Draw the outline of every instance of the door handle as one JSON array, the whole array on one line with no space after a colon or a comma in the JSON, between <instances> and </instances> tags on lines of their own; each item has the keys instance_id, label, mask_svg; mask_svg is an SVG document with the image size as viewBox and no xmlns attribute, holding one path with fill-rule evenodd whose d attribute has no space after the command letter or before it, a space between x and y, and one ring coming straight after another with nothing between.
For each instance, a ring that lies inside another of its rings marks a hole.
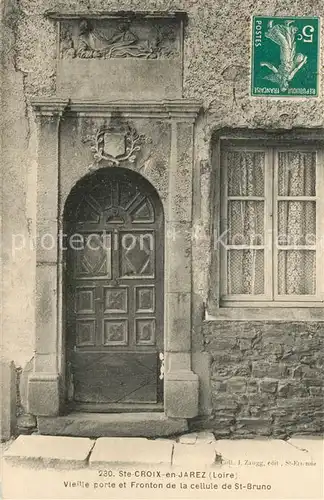
<instances>
[{"instance_id":1,"label":"door handle","mask_svg":"<svg viewBox=\"0 0 324 500\"><path fill-rule=\"evenodd\" d=\"M100 304L104 304L104 299L100 297L94 299L95 302Z\"/></svg>"}]
</instances>

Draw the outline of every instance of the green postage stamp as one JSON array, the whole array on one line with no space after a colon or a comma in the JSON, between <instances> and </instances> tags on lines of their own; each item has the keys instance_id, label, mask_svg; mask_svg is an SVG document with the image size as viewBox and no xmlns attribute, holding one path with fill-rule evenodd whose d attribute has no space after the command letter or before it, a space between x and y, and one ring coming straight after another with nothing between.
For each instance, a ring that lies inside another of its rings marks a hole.
<instances>
[{"instance_id":1,"label":"green postage stamp","mask_svg":"<svg viewBox=\"0 0 324 500\"><path fill-rule=\"evenodd\" d=\"M319 21L318 17L262 17L254 16L252 24L252 46L251 69L251 96L296 97L317 97L319 89Z\"/></svg>"}]
</instances>

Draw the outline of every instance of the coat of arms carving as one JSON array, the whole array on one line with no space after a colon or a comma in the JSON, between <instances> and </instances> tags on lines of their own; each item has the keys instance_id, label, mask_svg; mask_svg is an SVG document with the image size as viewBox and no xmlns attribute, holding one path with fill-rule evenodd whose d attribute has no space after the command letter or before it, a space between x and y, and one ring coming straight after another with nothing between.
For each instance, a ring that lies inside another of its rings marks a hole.
<instances>
[{"instance_id":1,"label":"coat of arms carving","mask_svg":"<svg viewBox=\"0 0 324 500\"><path fill-rule=\"evenodd\" d=\"M119 166L121 162L127 161L134 163L136 159L136 156L139 151L144 140L144 135L138 133L135 128L128 124L124 127L117 128L113 127L101 127L95 131L94 135L87 136L82 142L90 142L90 148L93 153L94 159L94 163L89 167L94 168L102 161L105 160L111 166Z\"/></svg>"}]
</instances>

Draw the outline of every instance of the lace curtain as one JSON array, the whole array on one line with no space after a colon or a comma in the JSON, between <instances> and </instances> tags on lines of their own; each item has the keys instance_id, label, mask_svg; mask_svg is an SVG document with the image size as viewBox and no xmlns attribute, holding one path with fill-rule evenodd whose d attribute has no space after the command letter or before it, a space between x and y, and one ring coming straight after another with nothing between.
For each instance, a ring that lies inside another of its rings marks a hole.
<instances>
[{"instance_id":1,"label":"lace curtain","mask_svg":"<svg viewBox=\"0 0 324 500\"><path fill-rule=\"evenodd\" d=\"M277 253L273 252L273 259L277 257L277 266L272 266L273 262L268 263L267 273L277 269L277 276L272 277L277 284L277 294L282 295L315 295L316 261L315 250L309 248L316 243L316 200L311 198L316 196L316 154L311 152L286 151L278 153L278 170L277 181L275 181L273 165L269 173L273 178L265 179L265 152L242 151L227 151L227 225L224 229L228 231L226 244L233 246L227 252L227 294L260 295L265 294L265 259L264 255L265 231L272 233L272 251L278 249ZM274 199L272 203L277 204L278 217L276 228L264 226L265 203L271 202L265 199L265 182L277 182L274 190L280 199ZM249 248L234 248L242 244ZM301 200L293 197L308 197ZM290 197L283 200L279 197Z\"/></svg>"},{"instance_id":2,"label":"lace curtain","mask_svg":"<svg viewBox=\"0 0 324 500\"><path fill-rule=\"evenodd\" d=\"M227 253L227 294L247 294L252 295L264 293L264 250L253 248L255 245L264 245L264 152L252 152L236 151L227 153L228 197L227 213L228 231L227 244L232 245L246 245L250 248L242 249L230 249ZM260 199L251 199L251 197Z\"/></svg>"},{"instance_id":3,"label":"lace curtain","mask_svg":"<svg viewBox=\"0 0 324 500\"><path fill-rule=\"evenodd\" d=\"M310 198L310 200L278 200L278 295L286 294L291 295L312 295L316 293L316 251L306 248L316 244L316 201L311 198L316 196L316 153L280 152L278 156L278 196L297 197L301 196ZM295 248L283 250L279 248L284 245Z\"/></svg>"}]
</instances>

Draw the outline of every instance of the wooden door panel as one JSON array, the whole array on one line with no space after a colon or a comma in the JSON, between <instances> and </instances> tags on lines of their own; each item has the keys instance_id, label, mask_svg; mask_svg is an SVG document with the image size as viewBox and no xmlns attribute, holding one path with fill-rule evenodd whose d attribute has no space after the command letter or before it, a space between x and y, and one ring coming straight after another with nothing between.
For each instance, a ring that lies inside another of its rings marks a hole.
<instances>
[{"instance_id":1,"label":"wooden door panel","mask_svg":"<svg viewBox=\"0 0 324 500\"><path fill-rule=\"evenodd\" d=\"M92 233L75 235L75 241L72 243L74 252L74 266L75 278L86 278L103 277L110 279L112 274L111 255L111 235L104 232L102 234Z\"/></svg>"},{"instance_id":2,"label":"wooden door panel","mask_svg":"<svg viewBox=\"0 0 324 500\"><path fill-rule=\"evenodd\" d=\"M155 285L145 285L143 286L135 286L135 313L155 313Z\"/></svg>"},{"instance_id":3,"label":"wooden door panel","mask_svg":"<svg viewBox=\"0 0 324 500\"><path fill-rule=\"evenodd\" d=\"M74 388L75 392L74 397L75 401L93 403L115 403L119 402L140 403L144 402L153 403L157 403L157 387L158 357L157 353L120 353L116 352L112 353L107 352L103 354L93 353L83 353L81 358L76 356L74 367L74 375L75 381Z\"/></svg>"},{"instance_id":4,"label":"wooden door panel","mask_svg":"<svg viewBox=\"0 0 324 500\"><path fill-rule=\"evenodd\" d=\"M118 286L120 287L104 287L104 314L124 313L128 313L128 287Z\"/></svg>"},{"instance_id":5,"label":"wooden door panel","mask_svg":"<svg viewBox=\"0 0 324 500\"><path fill-rule=\"evenodd\" d=\"M156 322L154 318L135 318L135 325L136 345L155 345L156 339Z\"/></svg>"},{"instance_id":6,"label":"wooden door panel","mask_svg":"<svg viewBox=\"0 0 324 500\"><path fill-rule=\"evenodd\" d=\"M78 318L76 322L76 335L75 346L78 347L90 346L94 346L96 342L96 323L95 319L89 318Z\"/></svg>"},{"instance_id":7,"label":"wooden door panel","mask_svg":"<svg viewBox=\"0 0 324 500\"><path fill-rule=\"evenodd\" d=\"M155 248L154 233L146 231L129 231L120 233L120 277L154 278L155 274L154 270L155 264Z\"/></svg>"},{"instance_id":8,"label":"wooden door panel","mask_svg":"<svg viewBox=\"0 0 324 500\"><path fill-rule=\"evenodd\" d=\"M75 205L67 209L72 221L67 230L69 237L74 233L73 245L68 248L67 263L67 315L69 355L68 359L73 377L75 403L94 404L140 403L157 404L163 400L162 385L159 376L159 355L163 350L163 215L161 202L153 195L151 187L133 179L134 173L121 173L117 168L109 171L110 178L103 177L108 173L99 171L90 178L89 185L85 183L75 201Z\"/></svg>"},{"instance_id":9,"label":"wooden door panel","mask_svg":"<svg viewBox=\"0 0 324 500\"><path fill-rule=\"evenodd\" d=\"M108 346L114 346L118 345L123 346L127 346L129 341L129 333L128 320L123 318L115 318L111 317L108 319L104 319L103 326L103 345Z\"/></svg>"},{"instance_id":10,"label":"wooden door panel","mask_svg":"<svg viewBox=\"0 0 324 500\"><path fill-rule=\"evenodd\" d=\"M95 287L87 286L83 286L81 287L77 287L75 291L75 311L77 315L90 314L95 314Z\"/></svg>"}]
</instances>

